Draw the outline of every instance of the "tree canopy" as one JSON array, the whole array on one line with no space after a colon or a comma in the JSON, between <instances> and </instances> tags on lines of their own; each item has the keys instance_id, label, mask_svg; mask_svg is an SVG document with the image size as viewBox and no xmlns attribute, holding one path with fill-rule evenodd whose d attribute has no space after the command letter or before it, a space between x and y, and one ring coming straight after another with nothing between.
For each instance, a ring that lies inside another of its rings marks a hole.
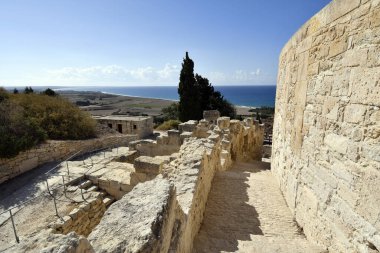
<instances>
[{"instance_id":1,"label":"tree canopy","mask_svg":"<svg viewBox=\"0 0 380 253\"><path fill-rule=\"evenodd\" d=\"M178 91L180 96L179 109L179 118L182 122L189 120L198 120L202 119L204 110L218 110L222 116L228 116L232 118L236 118L236 113L235 109L231 103L223 97L223 96L219 91L215 91L214 88L207 78L205 78L197 74L194 75L194 62L189 57L187 51L185 58L182 64L182 68L180 76L180 81Z\"/></svg>"},{"instance_id":2,"label":"tree canopy","mask_svg":"<svg viewBox=\"0 0 380 253\"><path fill-rule=\"evenodd\" d=\"M25 94L29 94L34 93L34 89L33 91L32 87L25 87L24 92Z\"/></svg>"},{"instance_id":3,"label":"tree canopy","mask_svg":"<svg viewBox=\"0 0 380 253\"><path fill-rule=\"evenodd\" d=\"M194 63L189 57L187 51L182 64L182 69L180 73L180 80L178 90L179 95L180 99L179 104L179 119L183 122L192 119L199 119L199 114L200 108L199 91L196 85L196 81L194 75Z\"/></svg>"},{"instance_id":4,"label":"tree canopy","mask_svg":"<svg viewBox=\"0 0 380 253\"><path fill-rule=\"evenodd\" d=\"M50 96L57 96L58 94L53 90L49 88L46 89L46 90L42 92L42 94Z\"/></svg>"}]
</instances>

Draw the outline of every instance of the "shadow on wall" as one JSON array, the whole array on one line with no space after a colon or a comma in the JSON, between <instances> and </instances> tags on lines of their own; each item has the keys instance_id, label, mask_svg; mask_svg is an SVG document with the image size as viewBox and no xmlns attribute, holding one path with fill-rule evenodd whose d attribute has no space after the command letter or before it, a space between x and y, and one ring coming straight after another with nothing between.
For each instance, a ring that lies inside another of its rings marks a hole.
<instances>
[{"instance_id":1,"label":"shadow on wall","mask_svg":"<svg viewBox=\"0 0 380 253\"><path fill-rule=\"evenodd\" d=\"M251 241L251 235L263 235L260 225L260 221L256 210L252 205L246 204L249 202L248 193L249 184L247 183L251 173L257 173L263 170L270 169L266 167L258 169L252 166L239 166L230 170L217 173L214 178L208 199L205 215L200 231L194 242L195 252L202 252L207 249L207 252L233 252L238 251L238 241ZM229 238L227 241L225 238Z\"/></svg>"}]
</instances>

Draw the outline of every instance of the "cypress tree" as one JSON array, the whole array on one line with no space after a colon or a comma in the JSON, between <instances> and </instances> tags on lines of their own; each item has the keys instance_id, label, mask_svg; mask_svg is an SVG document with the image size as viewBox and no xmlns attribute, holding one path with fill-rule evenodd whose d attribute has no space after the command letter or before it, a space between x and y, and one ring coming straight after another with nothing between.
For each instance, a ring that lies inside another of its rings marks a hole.
<instances>
[{"instance_id":1,"label":"cypress tree","mask_svg":"<svg viewBox=\"0 0 380 253\"><path fill-rule=\"evenodd\" d=\"M179 119L183 122L190 120L197 120L201 119L200 113L201 109L200 104L199 92L194 75L194 62L189 57L187 51L182 64L182 69L180 75L180 80L178 90L179 95L180 99L179 104Z\"/></svg>"},{"instance_id":2,"label":"cypress tree","mask_svg":"<svg viewBox=\"0 0 380 253\"><path fill-rule=\"evenodd\" d=\"M180 81L178 91L180 99L178 110L179 110L179 119L183 122L190 120L199 120L203 118L203 110L218 110L222 116L228 116L232 118L236 118L236 112L234 106L229 101L225 99L219 91L215 91L214 88L207 78L205 78L197 74L194 77L194 62L189 57L186 51L186 56L182 64L182 69L180 75Z\"/></svg>"},{"instance_id":3,"label":"cypress tree","mask_svg":"<svg viewBox=\"0 0 380 253\"><path fill-rule=\"evenodd\" d=\"M196 82L200 93L200 97L201 115L200 114L201 118L203 115L203 111L205 110L209 110L213 109L211 106L210 102L210 98L212 97L214 93L214 89L213 87L207 78L205 78L200 75L196 74L195 76Z\"/></svg>"}]
</instances>

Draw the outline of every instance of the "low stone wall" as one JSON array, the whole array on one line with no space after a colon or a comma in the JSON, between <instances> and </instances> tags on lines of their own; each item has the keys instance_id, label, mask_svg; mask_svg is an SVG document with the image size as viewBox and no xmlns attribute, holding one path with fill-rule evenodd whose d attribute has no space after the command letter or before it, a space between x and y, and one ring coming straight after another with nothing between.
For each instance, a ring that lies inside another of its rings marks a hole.
<instances>
[{"instance_id":1,"label":"low stone wall","mask_svg":"<svg viewBox=\"0 0 380 253\"><path fill-rule=\"evenodd\" d=\"M282 51L280 58L273 137L272 162L272 171L278 179L288 205L292 211L296 220L308 238L327 248L332 252L380 252L380 71L380 0L334 0L319 13L312 18L291 38Z\"/></svg>"},{"instance_id":2,"label":"low stone wall","mask_svg":"<svg viewBox=\"0 0 380 253\"><path fill-rule=\"evenodd\" d=\"M183 140L180 135L180 132L176 130L169 130L168 132L158 137L157 141L149 140L141 140L135 141L130 143L129 148L131 150L137 150L139 155L144 156L150 156L152 157L157 156L161 156L170 155L178 151L180 147L183 142Z\"/></svg>"},{"instance_id":3,"label":"low stone wall","mask_svg":"<svg viewBox=\"0 0 380 253\"><path fill-rule=\"evenodd\" d=\"M100 221L103 215L106 210L106 202L99 194L99 196L81 204L77 207L72 210L69 214L59 219L49 226L53 228L55 233L66 234L71 232L75 232L80 235L87 236L90 234L93 229Z\"/></svg>"},{"instance_id":4,"label":"low stone wall","mask_svg":"<svg viewBox=\"0 0 380 253\"><path fill-rule=\"evenodd\" d=\"M192 243L199 229L202 222L208 196L214 175L217 170L221 168L221 159L220 155L221 151L214 142L208 139L203 139L189 138L181 148L178 158L169 164L167 170L173 171L169 175L169 179L173 182L177 190L177 194L178 208L176 214L176 225L175 232L171 244L171 252L191 252L192 248Z\"/></svg>"},{"instance_id":5,"label":"low stone wall","mask_svg":"<svg viewBox=\"0 0 380 253\"><path fill-rule=\"evenodd\" d=\"M193 137L185 139L184 143L181 147L176 159L164 166L164 173L176 187L178 206L176 214L176 219L171 242L170 252L191 252L193 241L200 228L213 178L216 171L226 169L236 160L261 160L263 138L264 134L264 127L251 119L247 119L242 122L223 117L217 120L217 125L213 122L205 120L201 121L192 134L197 135L206 136L206 138L201 138ZM232 160L226 162L227 157Z\"/></svg>"},{"instance_id":6,"label":"low stone wall","mask_svg":"<svg viewBox=\"0 0 380 253\"><path fill-rule=\"evenodd\" d=\"M127 146L129 142L136 140L138 136L132 135L116 135L114 136L105 136L98 138L86 140L70 141L56 141L50 140L45 143L41 144L36 147L21 153L15 157L10 159L0 159L0 183L10 179L45 163L53 161L59 161L69 157L79 151L83 153L98 149L119 146Z\"/></svg>"}]
</instances>

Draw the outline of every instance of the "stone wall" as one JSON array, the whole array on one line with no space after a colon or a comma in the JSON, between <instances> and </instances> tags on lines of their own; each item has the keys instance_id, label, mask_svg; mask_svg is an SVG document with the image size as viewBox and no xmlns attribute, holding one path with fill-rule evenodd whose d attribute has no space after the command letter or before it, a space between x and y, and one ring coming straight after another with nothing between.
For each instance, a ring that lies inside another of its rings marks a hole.
<instances>
[{"instance_id":1,"label":"stone wall","mask_svg":"<svg viewBox=\"0 0 380 253\"><path fill-rule=\"evenodd\" d=\"M167 179L163 179L161 175L150 181L139 184L130 192L121 199L110 206L100 224L93 230L89 236L89 240L93 246L96 252L138 252L142 253L157 252L168 252L174 220L174 214L176 206L175 192L174 188Z\"/></svg>"},{"instance_id":2,"label":"stone wall","mask_svg":"<svg viewBox=\"0 0 380 253\"><path fill-rule=\"evenodd\" d=\"M212 121L202 120L194 130L193 135L200 134L201 138L197 137L186 138L178 153L176 158L169 163L164 165L163 173L176 186L178 207L176 213L175 224L171 241L170 252L191 252L194 238L198 232L202 222L208 196L211 187L215 172L219 170L225 170L234 160L244 160L261 159L261 153L264 131L264 127L251 119L248 119L243 122L232 120L226 117L223 117ZM226 159L232 160L226 163Z\"/></svg>"},{"instance_id":3,"label":"stone wall","mask_svg":"<svg viewBox=\"0 0 380 253\"><path fill-rule=\"evenodd\" d=\"M251 119L240 122L225 117L210 121L204 120L197 125L190 128L194 132L185 132L173 131L169 132L167 140L160 140L167 145L178 145L179 140L183 141L178 152L167 156L139 156L134 161L134 173L147 176L141 182L115 202L106 211L107 203L97 198L82 204L65 216L51 224L52 232L67 233L70 237L78 238L77 234L84 235L89 234L88 239L81 238L88 252L185 252L192 252L193 241L201 226L211 185L216 171L227 169L234 160L243 160L260 159L264 132L264 127ZM116 181L116 177L121 179L113 168L109 180ZM95 183L95 178L88 178L95 184L104 189L99 177ZM63 241L53 243L57 245L66 245L65 240L68 236L61 236ZM47 245L35 245L36 251L41 249ZM131 143L131 147L138 147L139 142ZM107 164L114 168L117 162ZM29 241L25 247L29 247L34 243ZM127 170L131 164L127 164L123 170ZM59 252L72 252L63 249ZM199 134L204 137L191 136ZM187 136L183 140L180 136Z\"/></svg>"},{"instance_id":4,"label":"stone wall","mask_svg":"<svg viewBox=\"0 0 380 253\"><path fill-rule=\"evenodd\" d=\"M312 18L291 38L282 51L280 58L276 100L272 156L272 171L277 177L287 202L299 224L308 238L326 247L332 252L367 252L380 249L380 87L380 0L334 0L319 13Z\"/></svg>"},{"instance_id":5,"label":"stone wall","mask_svg":"<svg viewBox=\"0 0 380 253\"><path fill-rule=\"evenodd\" d=\"M31 149L20 153L20 154L13 158L9 159L0 159L0 183L1 183L47 162L58 161L65 159L79 151L83 153L98 149L119 146L127 146L129 142L137 139L137 136L133 135L112 135L110 136L105 136L98 138L86 140L70 141L56 141L50 140Z\"/></svg>"},{"instance_id":6,"label":"stone wall","mask_svg":"<svg viewBox=\"0 0 380 253\"><path fill-rule=\"evenodd\" d=\"M139 139L145 138L153 134L153 130L154 126L153 119L152 117L138 116L113 115L108 116L103 117L93 116L98 122L111 128L123 134L137 135Z\"/></svg>"},{"instance_id":7,"label":"stone wall","mask_svg":"<svg viewBox=\"0 0 380 253\"><path fill-rule=\"evenodd\" d=\"M132 152L132 150L137 150L139 155L146 156L159 156L170 155L178 151L183 141L180 136L180 132L176 130L170 130L165 133L157 137L157 140L155 141L147 139L145 140L140 140L134 141L129 144L129 148Z\"/></svg>"},{"instance_id":8,"label":"stone wall","mask_svg":"<svg viewBox=\"0 0 380 253\"><path fill-rule=\"evenodd\" d=\"M98 225L106 210L106 202L100 195L96 198L93 198L89 201L84 202L77 207L72 210L69 214L59 219L55 222L49 225L54 231L54 233L67 234L71 232L75 232L79 235L88 236L96 225Z\"/></svg>"}]
</instances>

